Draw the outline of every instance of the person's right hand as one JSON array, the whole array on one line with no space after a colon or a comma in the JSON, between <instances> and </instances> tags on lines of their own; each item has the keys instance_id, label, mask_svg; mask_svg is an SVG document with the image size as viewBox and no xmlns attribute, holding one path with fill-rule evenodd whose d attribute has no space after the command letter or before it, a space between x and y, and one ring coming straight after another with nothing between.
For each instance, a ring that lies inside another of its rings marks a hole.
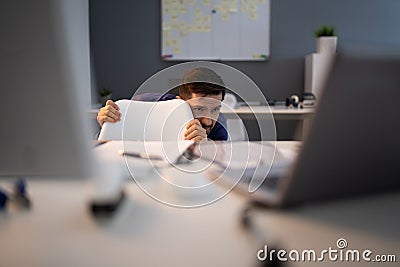
<instances>
[{"instance_id":1,"label":"person's right hand","mask_svg":"<svg viewBox=\"0 0 400 267\"><path fill-rule=\"evenodd\" d=\"M101 108L97 116L97 120L101 128L104 123L104 122L108 122L115 123L121 120L121 113L118 111L120 110L117 104L115 104L112 100L108 100L103 108Z\"/></svg>"}]
</instances>

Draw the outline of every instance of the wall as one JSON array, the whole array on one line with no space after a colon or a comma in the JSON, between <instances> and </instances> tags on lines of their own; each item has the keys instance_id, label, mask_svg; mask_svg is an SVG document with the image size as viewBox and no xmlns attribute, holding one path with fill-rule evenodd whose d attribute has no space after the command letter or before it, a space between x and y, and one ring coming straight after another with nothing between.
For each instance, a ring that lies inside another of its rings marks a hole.
<instances>
[{"instance_id":1,"label":"wall","mask_svg":"<svg viewBox=\"0 0 400 267\"><path fill-rule=\"evenodd\" d=\"M323 24L330 24L335 25L339 36L339 47L344 44L355 43L360 43L372 45L379 43L400 45L400 17L397 12L400 8L400 1L396 0L294 0L271 0L271 60L266 62L225 62L242 71L255 81L268 98L277 99L283 99L292 93L299 93L303 91L304 77L304 56L315 51L315 39L312 34L315 29ZM140 84L157 71L175 63L167 63L162 61L160 55L160 0L135 1L127 0L110 1L106 0L90 0L91 31L91 43L93 51L97 87L109 86L113 89L115 98L129 97Z\"/></svg>"}]
</instances>

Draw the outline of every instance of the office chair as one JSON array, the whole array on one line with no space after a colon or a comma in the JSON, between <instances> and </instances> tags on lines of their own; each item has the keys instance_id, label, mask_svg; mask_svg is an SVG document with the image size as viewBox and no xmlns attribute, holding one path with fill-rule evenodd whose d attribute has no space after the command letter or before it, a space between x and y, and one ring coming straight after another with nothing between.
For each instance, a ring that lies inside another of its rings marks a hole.
<instances>
[{"instance_id":1,"label":"office chair","mask_svg":"<svg viewBox=\"0 0 400 267\"><path fill-rule=\"evenodd\" d=\"M247 141L248 139L246 128L242 120L238 116L237 118L231 119L227 119L227 130L229 135L228 138L231 141ZM222 106L222 112L224 109L228 109L228 110L237 108L236 107L237 103L236 97L232 94L228 93L226 93L224 99L224 104L226 104Z\"/></svg>"},{"instance_id":2,"label":"office chair","mask_svg":"<svg viewBox=\"0 0 400 267\"><path fill-rule=\"evenodd\" d=\"M184 100L176 99L166 101L150 102L127 100L116 101L116 104L120 107L120 111L122 115L121 121L114 123L105 122L99 135L98 140L133 140L156 141L169 141L184 140L185 126L193 117L190 107Z\"/></svg>"}]
</instances>

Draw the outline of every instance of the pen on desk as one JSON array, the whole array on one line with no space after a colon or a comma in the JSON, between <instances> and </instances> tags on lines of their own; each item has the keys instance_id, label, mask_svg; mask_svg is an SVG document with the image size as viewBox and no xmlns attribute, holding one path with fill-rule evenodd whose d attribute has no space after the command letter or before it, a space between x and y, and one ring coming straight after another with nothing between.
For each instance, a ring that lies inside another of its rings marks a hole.
<instances>
[{"instance_id":1,"label":"pen on desk","mask_svg":"<svg viewBox=\"0 0 400 267\"><path fill-rule=\"evenodd\" d=\"M139 158L143 159L158 160L163 160L163 157L162 157L158 155L150 154L143 152L128 152L121 150L120 153L121 155L131 157Z\"/></svg>"},{"instance_id":2,"label":"pen on desk","mask_svg":"<svg viewBox=\"0 0 400 267\"><path fill-rule=\"evenodd\" d=\"M107 140L99 140L101 141L97 140L96 140L94 144L94 147L97 147L106 143L110 141Z\"/></svg>"}]
</instances>

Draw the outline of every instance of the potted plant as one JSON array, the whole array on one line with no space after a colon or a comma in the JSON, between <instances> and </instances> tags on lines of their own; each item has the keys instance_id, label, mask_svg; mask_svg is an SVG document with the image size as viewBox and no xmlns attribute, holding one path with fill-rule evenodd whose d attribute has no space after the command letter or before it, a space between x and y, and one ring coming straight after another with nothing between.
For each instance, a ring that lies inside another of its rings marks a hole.
<instances>
[{"instance_id":1,"label":"potted plant","mask_svg":"<svg viewBox=\"0 0 400 267\"><path fill-rule=\"evenodd\" d=\"M106 104L107 100L110 100L112 96L112 92L109 87L105 87L99 90L100 99L100 103L102 104L103 107Z\"/></svg>"},{"instance_id":2,"label":"potted plant","mask_svg":"<svg viewBox=\"0 0 400 267\"><path fill-rule=\"evenodd\" d=\"M317 53L329 53L331 54L336 52L337 41L337 37L335 32L335 28L333 26L329 26L323 25L322 27L314 31L314 35L318 38L317 41Z\"/></svg>"}]
</instances>

